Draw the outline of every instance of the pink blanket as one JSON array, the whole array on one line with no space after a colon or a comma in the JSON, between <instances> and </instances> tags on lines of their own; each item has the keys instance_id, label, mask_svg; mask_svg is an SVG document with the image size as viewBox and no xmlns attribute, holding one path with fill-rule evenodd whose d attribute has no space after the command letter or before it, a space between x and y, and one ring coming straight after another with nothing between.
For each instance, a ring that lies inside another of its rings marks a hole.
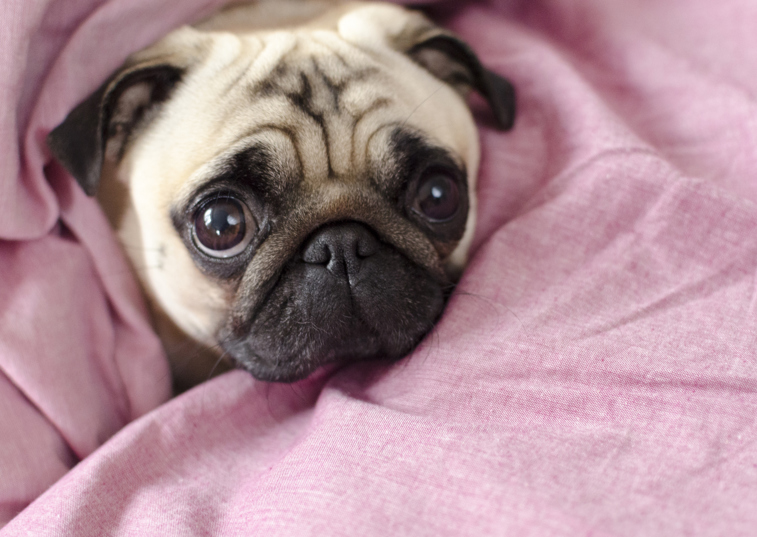
<instances>
[{"instance_id":1,"label":"pink blanket","mask_svg":"<svg viewBox=\"0 0 757 537\"><path fill-rule=\"evenodd\" d=\"M126 56L182 22L199 18L222 0L3 0L0 10L0 508L0 535L291 535L736 536L757 533L757 71L757 4L751 0L495 0L477 3L452 2L436 16L470 41L487 65L515 81L521 114L512 133L497 133L481 113L484 157L480 181L481 210L473 260L439 327L410 358L395 365L358 365L292 386L261 384L240 371L223 376L168 402L169 380L165 361L147 323L136 287L97 206L56 166L51 166L43 137Z\"/></svg>"}]
</instances>

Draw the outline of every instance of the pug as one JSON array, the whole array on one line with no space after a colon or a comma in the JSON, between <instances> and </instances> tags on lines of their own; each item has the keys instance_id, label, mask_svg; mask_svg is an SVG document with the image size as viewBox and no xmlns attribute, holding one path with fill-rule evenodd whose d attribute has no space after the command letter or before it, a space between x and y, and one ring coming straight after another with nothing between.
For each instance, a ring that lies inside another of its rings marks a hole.
<instances>
[{"instance_id":1,"label":"pug","mask_svg":"<svg viewBox=\"0 0 757 537\"><path fill-rule=\"evenodd\" d=\"M89 195L97 196L140 281L181 390L207 377L220 360L244 369L263 381L290 382L305 378L321 366L377 359L396 360L408 354L434 326L467 259L475 224L475 187L479 156L477 132L466 98L473 89L485 99L499 128L511 129L515 116L515 93L510 82L484 68L469 45L416 12L392 4L277 0L230 6L195 26L179 28L154 45L135 54L92 95L73 110L48 136L49 150Z\"/></svg>"}]
</instances>

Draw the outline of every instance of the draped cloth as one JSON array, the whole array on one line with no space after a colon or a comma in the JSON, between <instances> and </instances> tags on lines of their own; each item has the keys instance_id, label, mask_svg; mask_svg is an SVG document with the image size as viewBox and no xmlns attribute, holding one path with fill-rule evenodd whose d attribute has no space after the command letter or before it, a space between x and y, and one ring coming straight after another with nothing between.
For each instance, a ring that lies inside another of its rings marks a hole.
<instances>
[{"instance_id":1,"label":"draped cloth","mask_svg":"<svg viewBox=\"0 0 757 537\"><path fill-rule=\"evenodd\" d=\"M169 401L169 372L132 275L99 208L49 156L44 137L129 55L181 24L209 14L221 0L4 0L0 8L0 426L0 526L0 536L33 535L428 535L599 536L752 535L757 525L757 371L755 273L757 269L757 7L751 0L495 0L476 2L429 2L432 16L467 39L488 67L514 81L520 110L513 132L497 132L480 102L473 102L482 138L478 224L471 262L438 326L409 358L394 364L357 364L292 385L264 384L239 371L223 375Z\"/></svg>"}]
</instances>

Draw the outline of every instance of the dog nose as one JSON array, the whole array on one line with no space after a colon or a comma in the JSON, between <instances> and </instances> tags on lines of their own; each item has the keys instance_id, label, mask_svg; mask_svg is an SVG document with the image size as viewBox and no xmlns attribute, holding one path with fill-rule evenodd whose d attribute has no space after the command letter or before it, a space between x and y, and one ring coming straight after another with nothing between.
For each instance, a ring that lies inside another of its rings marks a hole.
<instances>
[{"instance_id":1,"label":"dog nose","mask_svg":"<svg viewBox=\"0 0 757 537\"><path fill-rule=\"evenodd\" d=\"M320 229L313 234L306 244L302 256L306 264L325 266L330 273L351 280L360 270L364 260L376 254L379 249L379 241L372 231L364 225L357 222L350 222L330 225Z\"/></svg>"}]
</instances>

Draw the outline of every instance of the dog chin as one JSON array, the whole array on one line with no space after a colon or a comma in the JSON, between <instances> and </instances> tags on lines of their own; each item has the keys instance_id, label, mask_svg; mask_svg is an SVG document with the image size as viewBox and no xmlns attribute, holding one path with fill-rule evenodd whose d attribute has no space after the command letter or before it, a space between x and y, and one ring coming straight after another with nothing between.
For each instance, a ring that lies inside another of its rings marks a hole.
<instances>
[{"instance_id":1,"label":"dog chin","mask_svg":"<svg viewBox=\"0 0 757 537\"><path fill-rule=\"evenodd\" d=\"M308 257L308 250L287 264L259 308L245 323L230 330L227 336L222 338L224 349L235 362L261 380L287 382L303 379L319 367L331 363L340 364L379 359L397 360L408 354L432 328L442 312L445 304L445 285L389 245L378 243L370 254L362 259L340 260L336 264Z\"/></svg>"}]
</instances>

